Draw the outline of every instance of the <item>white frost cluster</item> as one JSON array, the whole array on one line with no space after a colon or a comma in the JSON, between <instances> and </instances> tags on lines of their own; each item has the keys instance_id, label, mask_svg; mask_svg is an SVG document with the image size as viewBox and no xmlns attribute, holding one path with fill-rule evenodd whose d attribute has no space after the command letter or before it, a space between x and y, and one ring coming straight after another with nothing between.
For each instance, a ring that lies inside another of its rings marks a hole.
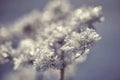
<instances>
[{"instance_id":1,"label":"white frost cluster","mask_svg":"<svg viewBox=\"0 0 120 80\"><path fill-rule=\"evenodd\" d=\"M49 68L60 69L64 66L66 66L72 63L73 62L82 62L86 57L90 50L90 47L96 42L101 39L101 36L97 33L95 28L94 27L94 23L102 21L103 19L101 12L101 8L100 6L96 7L84 7L74 10L72 9L70 4L67 0L63 0L61 3L60 0L54 0L56 1L51 1L44 9L42 12L36 11L34 11L30 14L18 20L13 24L6 27L1 26L0 29L0 62L10 61L14 63L14 69L18 69L24 67L33 67L35 70L40 71L45 71L49 69Z\"/></svg>"}]
</instances>

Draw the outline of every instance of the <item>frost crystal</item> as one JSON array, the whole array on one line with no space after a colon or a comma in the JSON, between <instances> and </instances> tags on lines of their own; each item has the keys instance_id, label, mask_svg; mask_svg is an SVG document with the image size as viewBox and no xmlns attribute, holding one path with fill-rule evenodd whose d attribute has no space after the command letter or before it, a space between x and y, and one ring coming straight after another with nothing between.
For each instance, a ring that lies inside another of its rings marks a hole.
<instances>
[{"instance_id":1,"label":"frost crystal","mask_svg":"<svg viewBox=\"0 0 120 80\"><path fill-rule=\"evenodd\" d=\"M84 7L74 10L71 9L71 6L67 0L63 0L62 4L59 0L57 0L49 3L42 12L36 11L34 11L30 14L20 19L13 24L8 27L5 27L1 26L0 29L0 62L11 61L14 63L14 69L18 69L22 67L33 67L35 70L40 71L45 71L49 69L49 68L60 69L64 66L66 66L72 63L73 62L82 62L90 51L90 47L96 42L101 39L101 36L97 33L95 28L94 27L94 23L102 21L103 19L101 12L101 8L100 6L96 7Z\"/></svg>"}]
</instances>

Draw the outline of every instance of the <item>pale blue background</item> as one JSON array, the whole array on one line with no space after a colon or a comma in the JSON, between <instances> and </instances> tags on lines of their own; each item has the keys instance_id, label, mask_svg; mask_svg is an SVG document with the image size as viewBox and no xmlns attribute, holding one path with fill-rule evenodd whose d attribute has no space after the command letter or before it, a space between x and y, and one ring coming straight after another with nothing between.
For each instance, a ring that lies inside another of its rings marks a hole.
<instances>
[{"instance_id":1,"label":"pale blue background","mask_svg":"<svg viewBox=\"0 0 120 80\"><path fill-rule=\"evenodd\" d=\"M120 80L120 0L71 0L72 4L76 7L78 7L84 5L91 6L95 5L100 5L103 7L103 11L105 18L105 22L101 23L103 24L98 24L96 28L97 28L98 32L103 36L102 40L97 43L95 47L93 47L93 48L90 55L88 55L88 57L86 61L80 65L79 64L79 69L76 73L76 75L74 78L74 80ZM4 24L13 22L14 21L23 15L28 13L32 11L34 9L38 9L42 10L44 6L48 1L49 0L0 0L0 24ZM10 71L11 67L3 68L5 66L1 65L0 66L0 80L2 79L3 71L6 72Z\"/></svg>"}]
</instances>

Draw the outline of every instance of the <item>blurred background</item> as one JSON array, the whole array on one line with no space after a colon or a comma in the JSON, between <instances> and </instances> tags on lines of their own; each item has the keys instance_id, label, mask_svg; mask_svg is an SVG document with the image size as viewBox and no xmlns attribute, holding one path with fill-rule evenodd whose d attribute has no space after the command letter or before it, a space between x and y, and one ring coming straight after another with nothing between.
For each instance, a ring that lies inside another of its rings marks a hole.
<instances>
[{"instance_id":1,"label":"blurred background","mask_svg":"<svg viewBox=\"0 0 120 80\"><path fill-rule=\"evenodd\" d=\"M75 8L86 5L87 6L99 6L99 5L103 7L103 12L105 19L105 21L104 22L100 24L96 24L96 28L100 34L101 34L102 38L93 48L92 46L91 54L89 54L87 60L78 66L77 71L74 76L73 80L120 80L120 42L120 0L70 0L72 4ZM12 23L19 18L26 14L30 13L32 10L37 9L42 10L48 1L51 1L49 0L0 0L0 24L7 24ZM12 65L7 63L3 65L1 63L0 66L0 80L1 80L3 76L8 74L11 70L12 72Z\"/></svg>"}]
</instances>

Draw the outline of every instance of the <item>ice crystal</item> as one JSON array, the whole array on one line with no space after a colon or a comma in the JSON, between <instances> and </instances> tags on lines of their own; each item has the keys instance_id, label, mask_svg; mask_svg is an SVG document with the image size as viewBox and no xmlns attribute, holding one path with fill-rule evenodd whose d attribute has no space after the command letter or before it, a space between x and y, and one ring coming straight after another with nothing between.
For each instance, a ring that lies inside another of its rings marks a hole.
<instances>
[{"instance_id":1,"label":"ice crystal","mask_svg":"<svg viewBox=\"0 0 120 80\"><path fill-rule=\"evenodd\" d=\"M100 6L94 7L83 7L75 10L71 9L71 7L70 3L66 0L63 1L62 3L58 0L54 1L51 1L45 8L42 12L36 11L34 11L30 14L18 20L12 25L8 27L0 27L0 62L8 61L12 61L14 64L14 69L18 69L21 67L27 67L32 66L35 70L40 71L45 71L49 69L49 68L60 69L63 67L63 63L66 66L72 63L73 62L82 62L86 57L90 50L90 47L96 42L101 39L101 37L96 31L95 26L94 28L94 23L102 21L103 19L101 12L101 8ZM7 44L10 43L9 45Z\"/></svg>"}]
</instances>

